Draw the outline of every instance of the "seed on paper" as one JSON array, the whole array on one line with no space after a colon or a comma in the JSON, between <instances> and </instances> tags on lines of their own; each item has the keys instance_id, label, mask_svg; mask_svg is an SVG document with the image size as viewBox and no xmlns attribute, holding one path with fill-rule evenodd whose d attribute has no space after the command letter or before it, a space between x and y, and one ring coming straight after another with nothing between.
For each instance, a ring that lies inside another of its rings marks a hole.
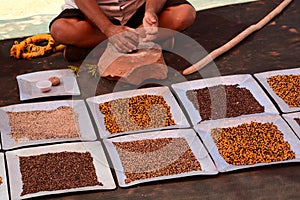
<instances>
[{"instance_id":1,"label":"seed on paper","mask_svg":"<svg viewBox=\"0 0 300 200\"><path fill-rule=\"evenodd\" d=\"M158 138L156 139L150 139L138 140L122 142L113 142L113 143L117 149L124 171L126 177L125 182L127 184L137 180L147 179L156 177L167 176L176 174L180 174L188 172L197 171L201 171L201 166L187 142L184 138Z\"/></svg>"},{"instance_id":2,"label":"seed on paper","mask_svg":"<svg viewBox=\"0 0 300 200\"><path fill-rule=\"evenodd\" d=\"M267 163L280 161L291 160L295 158L295 152L292 151L289 143L284 140L284 136L282 132L272 123L266 123L252 122L243 124L233 127L212 129L211 134L218 148L220 155L224 158L227 163L234 165L251 165L259 163Z\"/></svg>"}]
</instances>

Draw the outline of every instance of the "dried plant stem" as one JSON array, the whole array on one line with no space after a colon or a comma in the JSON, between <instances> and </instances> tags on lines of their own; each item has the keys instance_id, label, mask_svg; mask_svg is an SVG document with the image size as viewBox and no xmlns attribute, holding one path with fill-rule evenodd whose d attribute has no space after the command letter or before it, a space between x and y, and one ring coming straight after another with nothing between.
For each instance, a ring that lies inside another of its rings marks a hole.
<instances>
[{"instance_id":1,"label":"dried plant stem","mask_svg":"<svg viewBox=\"0 0 300 200\"><path fill-rule=\"evenodd\" d=\"M251 34L256 31L262 28L276 16L280 13L281 13L283 9L289 5L293 0L285 0L280 4L272 11L257 23L253 25L250 26L239 34L224 45L218 48L210 53L205 57L193 65L184 70L183 73L184 75L188 75L197 71L201 69L211 62L216 58L229 50L239 43Z\"/></svg>"}]
</instances>

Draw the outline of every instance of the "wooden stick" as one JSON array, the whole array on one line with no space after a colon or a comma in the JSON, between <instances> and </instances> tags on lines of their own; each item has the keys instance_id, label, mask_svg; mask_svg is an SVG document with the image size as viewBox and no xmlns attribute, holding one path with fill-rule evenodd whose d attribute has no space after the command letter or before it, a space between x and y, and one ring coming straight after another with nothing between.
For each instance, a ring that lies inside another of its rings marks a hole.
<instances>
[{"instance_id":1,"label":"wooden stick","mask_svg":"<svg viewBox=\"0 0 300 200\"><path fill-rule=\"evenodd\" d=\"M201 69L211 62L216 58L222 54L226 52L242 41L244 39L254 32L262 28L263 27L276 16L280 13L281 13L283 9L289 5L293 0L283 0L283 2L279 5L272 11L257 23L253 25L250 26L239 34L224 45L216 49L209 54L205 57L193 65L189 67L183 71L183 75L188 75L197 71Z\"/></svg>"}]
</instances>

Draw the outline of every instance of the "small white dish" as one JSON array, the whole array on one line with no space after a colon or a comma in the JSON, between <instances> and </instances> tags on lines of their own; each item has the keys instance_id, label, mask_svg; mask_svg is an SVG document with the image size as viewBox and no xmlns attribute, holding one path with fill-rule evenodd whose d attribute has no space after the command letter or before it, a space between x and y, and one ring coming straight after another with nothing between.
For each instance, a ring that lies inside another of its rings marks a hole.
<instances>
[{"instance_id":1,"label":"small white dish","mask_svg":"<svg viewBox=\"0 0 300 200\"><path fill-rule=\"evenodd\" d=\"M36 82L36 86L39 90L40 89L41 92L47 92L51 90L52 83L50 82L52 81L46 80L43 80Z\"/></svg>"}]
</instances>

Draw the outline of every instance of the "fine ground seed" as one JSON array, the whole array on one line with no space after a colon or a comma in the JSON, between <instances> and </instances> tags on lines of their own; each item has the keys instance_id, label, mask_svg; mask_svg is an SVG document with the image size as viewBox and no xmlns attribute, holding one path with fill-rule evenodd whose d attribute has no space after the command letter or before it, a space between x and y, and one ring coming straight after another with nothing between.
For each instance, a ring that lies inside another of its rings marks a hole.
<instances>
[{"instance_id":1,"label":"fine ground seed","mask_svg":"<svg viewBox=\"0 0 300 200\"><path fill-rule=\"evenodd\" d=\"M175 125L175 122L170 111L170 106L166 102L162 96L156 95L141 95L128 98L123 98L102 103L99 106L100 111L104 116L104 121L106 129L112 134L117 133L129 131L142 130L154 128L158 128L168 126Z\"/></svg>"},{"instance_id":2,"label":"fine ground seed","mask_svg":"<svg viewBox=\"0 0 300 200\"><path fill-rule=\"evenodd\" d=\"M264 108L254 97L250 91L246 88L239 88L238 85L217 85L219 86L207 87L203 88L194 90L189 90L186 92L187 96L194 106L198 111L203 121L207 120L211 120L224 118L228 118L251 114L260 113L264 112Z\"/></svg>"},{"instance_id":3,"label":"fine ground seed","mask_svg":"<svg viewBox=\"0 0 300 200\"><path fill-rule=\"evenodd\" d=\"M284 140L283 133L272 123L264 123L253 122L247 123L234 127L224 128L211 129L211 134L218 148L219 152L226 162L230 164L237 165L252 165L258 163L266 163L279 161L290 160L295 158L295 153L291 149L290 144Z\"/></svg>"},{"instance_id":4,"label":"fine ground seed","mask_svg":"<svg viewBox=\"0 0 300 200\"><path fill-rule=\"evenodd\" d=\"M38 140L60 138L73 138L80 137L80 131L78 121L78 114L74 112L72 107L63 106L53 110L42 110L19 112L7 112L10 121L11 131L10 136L18 142L25 140Z\"/></svg>"},{"instance_id":5,"label":"fine ground seed","mask_svg":"<svg viewBox=\"0 0 300 200\"><path fill-rule=\"evenodd\" d=\"M280 97L291 107L300 107L300 75L276 75L278 76L274 76L267 78L267 81L270 86L275 93Z\"/></svg>"},{"instance_id":6,"label":"fine ground seed","mask_svg":"<svg viewBox=\"0 0 300 200\"><path fill-rule=\"evenodd\" d=\"M124 170L126 178L124 183L129 183L138 180L171 175L194 171L201 171L201 167L200 164L184 138L160 138L156 139L152 139L138 140L126 142L112 142L116 147L122 163Z\"/></svg>"},{"instance_id":7,"label":"fine ground seed","mask_svg":"<svg viewBox=\"0 0 300 200\"><path fill-rule=\"evenodd\" d=\"M51 153L43 154L35 156L19 157L20 171L21 171L23 187L22 196L27 194L36 193L42 191L52 191L91 186L102 185L102 183L98 182L92 156L89 152L82 153L74 152L62 152L60 153Z\"/></svg>"}]
</instances>

